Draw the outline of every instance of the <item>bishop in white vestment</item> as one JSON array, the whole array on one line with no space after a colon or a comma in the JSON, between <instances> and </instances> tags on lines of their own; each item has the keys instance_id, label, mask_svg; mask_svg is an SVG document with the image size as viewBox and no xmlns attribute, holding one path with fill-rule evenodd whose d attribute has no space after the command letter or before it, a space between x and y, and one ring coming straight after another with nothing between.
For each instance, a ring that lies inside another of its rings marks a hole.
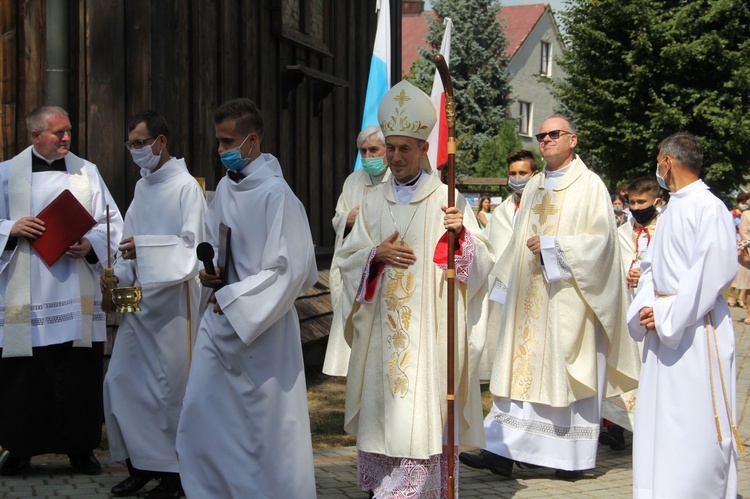
<instances>
[{"instance_id":1,"label":"bishop in white vestment","mask_svg":"<svg viewBox=\"0 0 750 499\"><path fill-rule=\"evenodd\" d=\"M66 112L57 106L42 106L31 113L27 120L33 145L0 166L0 179L5 199L0 205L0 247L4 248L0 262L0 345L2 349L0 369L0 444L12 453L4 468L4 473L15 473L28 466L31 456L49 453L67 453L75 470L96 475L101 469L92 452L101 442L102 416L103 345L106 339L105 316L101 310L101 293L98 285L99 275L107 258L107 205L109 205L113 253L122 233L122 218L95 165L69 152L71 126ZM30 246L30 241L42 235L43 227L36 215L67 188L95 220L95 224L83 238L49 267Z\"/></svg>"},{"instance_id":2,"label":"bishop in white vestment","mask_svg":"<svg viewBox=\"0 0 750 499\"><path fill-rule=\"evenodd\" d=\"M200 273L202 283L216 290L200 325L178 431L177 446L182 483L188 498L291 498L308 499L316 496L311 438L299 322L293 301L317 281L317 271L313 245L305 209L284 180L280 164L275 157L259 151L263 130L262 117L256 105L248 99L237 99L221 105L215 112L216 133L222 162L232 173L221 179L206 215L208 239L218 254L220 242L219 223L232 229L229 244L231 255L225 269L227 284L222 287L203 269Z\"/></svg>"},{"instance_id":3,"label":"bishop in white vestment","mask_svg":"<svg viewBox=\"0 0 750 499\"><path fill-rule=\"evenodd\" d=\"M641 275L636 295L628 311L629 331L635 340L643 342L643 363L634 420L633 471L633 495L638 498L737 498L737 454L741 441L734 428L737 418L735 402L736 374L732 317L722 293L729 287L737 271L737 255L732 218L725 206L698 177L703 158L700 144L692 135L682 133L671 136L660 145L657 173L672 192L667 207L661 212L658 229L641 264Z\"/></svg>"},{"instance_id":4,"label":"bishop in white vestment","mask_svg":"<svg viewBox=\"0 0 750 499\"><path fill-rule=\"evenodd\" d=\"M446 365L447 317L445 264L447 255L446 228L458 233L459 248L456 253L456 433L461 444L479 445L483 443L481 399L477 374L479 357L484 343L483 302L492 261L487 242L463 196L456 194L456 207L445 209L448 191L426 161L427 137L438 116L430 98L405 80L393 87L380 103L379 117L386 139L388 164L393 176L384 188L365 194L354 228L337 256L343 280L342 302L350 314L345 324L345 336L352 349L348 367L345 430L357 437L359 484L379 497L443 497L447 467L444 452L444 433L446 421Z\"/></svg>"},{"instance_id":5,"label":"bishop in white vestment","mask_svg":"<svg viewBox=\"0 0 750 499\"><path fill-rule=\"evenodd\" d=\"M127 461L134 482L126 491L132 494L152 477L161 477L163 482L178 482L178 465L175 447L177 428L190 367L192 346L200 319L200 288L195 247L205 239L205 199L201 187L188 171L184 159L171 157L167 149L169 131L163 118L150 110L135 117L130 125L129 144L141 140L141 147L131 146L132 157L141 170L142 177L136 185L134 198L125 216L124 243L114 268L120 286L141 286L143 295L139 313L123 313L105 380L104 389L105 420L112 460ZM158 487L179 490L178 483L161 483ZM112 493L118 495L122 493L116 486Z\"/></svg>"},{"instance_id":6,"label":"bishop in white vestment","mask_svg":"<svg viewBox=\"0 0 750 499\"><path fill-rule=\"evenodd\" d=\"M344 338L344 321L348 315L349 311L340 310L339 306L342 284L340 271L337 264L337 253L351 229L358 213L362 199L368 191L383 187L391 175L384 162L385 150L384 136L379 126L370 126L361 131L357 139L357 144L362 160L362 168L355 171L346 178L342 191L339 197L332 222L336 234L335 247L329 273L329 285L333 314L322 372L332 376L346 376L350 349Z\"/></svg>"}]
</instances>

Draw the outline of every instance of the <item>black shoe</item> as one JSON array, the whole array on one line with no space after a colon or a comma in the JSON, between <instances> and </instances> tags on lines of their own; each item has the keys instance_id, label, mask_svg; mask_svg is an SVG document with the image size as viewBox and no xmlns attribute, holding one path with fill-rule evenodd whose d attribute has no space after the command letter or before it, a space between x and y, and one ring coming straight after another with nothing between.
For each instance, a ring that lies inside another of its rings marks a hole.
<instances>
[{"instance_id":1,"label":"black shoe","mask_svg":"<svg viewBox=\"0 0 750 499\"><path fill-rule=\"evenodd\" d=\"M161 499L180 498L185 496L179 476L168 476L161 479L159 485L142 495L143 499Z\"/></svg>"},{"instance_id":2,"label":"black shoe","mask_svg":"<svg viewBox=\"0 0 750 499\"><path fill-rule=\"evenodd\" d=\"M481 452L474 454L462 451L459 455L460 462L474 469L486 469L493 473L507 477L511 477L514 461L510 459L485 450L479 450Z\"/></svg>"},{"instance_id":3,"label":"black shoe","mask_svg":"<svg viewBox=\"0 0 750 499\"><path fill-rule=\"evenodd\" d=\"M0 475L7 476L18 475L24 470L30 467L31 457L26 457L10 456L6 458L5 463L0 470Z\"/></svg>"},{"instance_id":4,"label":"black shoe","mask_svg":"<svg viewBox=\"0 0 750 499\"><path fill-rule=\"evenodd\" d=\"M9 451L6 449L2 449L0 452L0 469L2 469L5 463L9 457L10 455Z\"/></svg>"},{"instance_id":5,"label":"black shoe","mask_svg":"<svg viewBox=\"0 0 750 499\"><path fill-rule=\"evenodd\" d=\"M68 455L70 464L77 472L88 475L97 475L102 473L102 469L101 465L92 452L83 452L85 453L70 454Z\"/></svg>"},{"instance_id":6,"label":"black shoe","mask_svg":"<svg viewBox=\"0 0 750 499\"><path fill-rule=\"evenodd\" d=\"M584 476L584 470L568 470L556 469L555 473L555 477L559 479L575 479L580 478Z\"/></svg>"},{"instance_id":7,"label":"black shoe","mask_svg":"<svg viewBox=\"0 0 750 499\"><path fill-rule=\"evenodd\" d=\"M600 444L609 446L613 450L620 451L626 448L624 437L624 428L616 425L607 426L607 432L601 432L598 440Z\"/></svg>"},{"instance_id":8,"label":"black shoe","mask_svg":"<svg viewBox=\"0 0 750 499\"><path fill-rule=\"evenodd\" d=\"M130 496L144 487L151 479L147 477L135 476L129 476L111 489L111 494L117 497Z\"/></svg>"}]
</instances>

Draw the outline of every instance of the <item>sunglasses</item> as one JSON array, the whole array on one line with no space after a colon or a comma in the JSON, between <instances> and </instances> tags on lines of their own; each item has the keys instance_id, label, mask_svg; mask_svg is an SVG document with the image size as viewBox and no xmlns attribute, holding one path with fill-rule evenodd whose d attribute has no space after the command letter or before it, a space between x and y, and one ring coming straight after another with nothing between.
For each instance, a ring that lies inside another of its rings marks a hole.
<instances>
[{"instance_id":1,"label":"sunglasses","mask_svg":"<svg viewBox=\"0 0 750 499\"><path fill-rule=\"evenodd\" d=\"M561 134L568 134L572 135L572 133L564 130L552 130L548 132L543 132L535 135L537 141L541 143L545 138L548 135L551 140L557 140Z\"/></svg>"}]
</instances>

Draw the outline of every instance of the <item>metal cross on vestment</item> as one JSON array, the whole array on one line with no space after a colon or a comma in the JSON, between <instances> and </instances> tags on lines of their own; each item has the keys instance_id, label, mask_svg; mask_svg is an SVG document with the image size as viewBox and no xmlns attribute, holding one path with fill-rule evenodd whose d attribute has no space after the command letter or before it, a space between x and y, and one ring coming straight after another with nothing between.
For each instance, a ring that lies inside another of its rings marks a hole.
<instances>
[{"instance_id":1,"label":"metal cross on vestment","mask_svg":"<svg viewBox=\"0 0 750 499\"><path fill-rule=\"evenodd\" d=\"M540 217L540 224L545 224L548 216L556 214L559 210L557 206L551 203L551 195L547 193L543 195L542 202L533 206L532 211Z\"/></svg>"}]
</instances>

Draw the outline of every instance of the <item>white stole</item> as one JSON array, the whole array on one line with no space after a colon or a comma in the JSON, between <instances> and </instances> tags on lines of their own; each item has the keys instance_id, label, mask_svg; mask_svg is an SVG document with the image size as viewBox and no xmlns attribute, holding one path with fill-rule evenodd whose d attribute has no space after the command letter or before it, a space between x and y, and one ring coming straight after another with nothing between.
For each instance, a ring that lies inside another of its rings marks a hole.
<instances>
[{"instance_id":1,"label":"white stole","mask_svg":"<svg viewBox=\"0 0 750 499\"><path fill-rule=\"evenodd\" d=\"M6 289L3 358L12 357L32 357L31 304L31 246L26 238L18 237L16 250L12 256L8 267L9 277ZM32 153L32 145L9 162L8 188L10 219L15 220L30 216L31 204ZM89 271L84 261L81 258L78 262L78 278L80 291L82 320L82 339L74 342L74 346L90 347L92 343L94 296L94 280L84 278ZM90 212L92 203L90 183L85 169L83 160L69 152L65 159L71 191L78 201Z\"/></svg>"}]
</instances>

